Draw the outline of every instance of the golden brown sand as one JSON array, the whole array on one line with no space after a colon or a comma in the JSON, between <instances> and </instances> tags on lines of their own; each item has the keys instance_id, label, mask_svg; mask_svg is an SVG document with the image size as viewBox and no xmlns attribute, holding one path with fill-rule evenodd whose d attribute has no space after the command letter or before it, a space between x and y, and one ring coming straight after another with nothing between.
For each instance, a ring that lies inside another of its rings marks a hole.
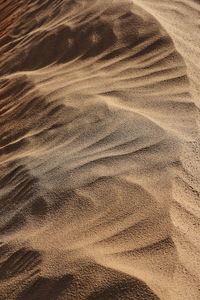
<instances>
[{"instance_id":1,"label":"golden brown sand","mask_svg":"<svg viewBox=\"0 0 200 300\"><path fill-rule=\"evenodd\" d=\"M200 300L200 137L199 133L200 117L200 0L139 0L125 1L112 0L0 0L0 7L0 226L0 300L191 300Z\"/></svg>"}]
</instances>

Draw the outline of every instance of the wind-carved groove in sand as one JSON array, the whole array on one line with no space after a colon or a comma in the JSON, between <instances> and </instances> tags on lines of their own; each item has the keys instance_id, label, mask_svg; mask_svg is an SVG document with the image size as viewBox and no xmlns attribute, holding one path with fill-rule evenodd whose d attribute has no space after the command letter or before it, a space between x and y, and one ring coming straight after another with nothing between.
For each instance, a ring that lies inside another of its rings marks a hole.
<instances>
[{"instance_id":1,"label":"wind-carved groove in sand","mask_svg":"<svg viewBox=\"0 0 200 300\"><path fill-rule=\"evenodd\" d=\"M24 249L20 249L20 250L11 255L5 262L1 263L0 268L0 281L5 281L3 280L11 279L24 273L25 272L29 273L27 272L33 271L37 267L39 266L41 261L40 254L37 252Z\"/></svg>"}]
</instances>

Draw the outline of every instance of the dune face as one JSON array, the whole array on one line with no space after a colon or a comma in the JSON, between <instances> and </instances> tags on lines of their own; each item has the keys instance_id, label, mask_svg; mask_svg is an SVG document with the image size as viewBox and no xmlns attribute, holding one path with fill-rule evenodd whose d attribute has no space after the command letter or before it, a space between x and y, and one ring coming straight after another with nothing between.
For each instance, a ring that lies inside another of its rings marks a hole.
<instances>
[{"instance_id":1,"label":"dune face","mask_svg":"<svg viewBox=\"0 0 200 300\"><path fill-rule=\"evenodd\" d=\"M200 184L200 143L199 128L200 86L199 82L200 70L200 2L193 0L143 0L121 1L92 0L0 1L0 154L0 300L107 300L111 299L200 300L200 206L199 202Z\"/></svg>"}]
</instances>

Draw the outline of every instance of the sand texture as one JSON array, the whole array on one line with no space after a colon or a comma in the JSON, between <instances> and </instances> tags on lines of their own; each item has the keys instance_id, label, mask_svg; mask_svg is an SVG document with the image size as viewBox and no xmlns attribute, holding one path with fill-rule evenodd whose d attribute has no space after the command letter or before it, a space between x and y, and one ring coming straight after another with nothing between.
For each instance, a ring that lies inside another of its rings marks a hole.
<instances>
[{"instance_id":1,"label":"sand texture","mask_svg":"<svg viewBox=\"0 0 200 300\"><path fill-rule=\"evenodd\" d=\"M0 300L200 300L200 48L200 0L1 0L0 1Z\"/></svg>"}]
</instances>

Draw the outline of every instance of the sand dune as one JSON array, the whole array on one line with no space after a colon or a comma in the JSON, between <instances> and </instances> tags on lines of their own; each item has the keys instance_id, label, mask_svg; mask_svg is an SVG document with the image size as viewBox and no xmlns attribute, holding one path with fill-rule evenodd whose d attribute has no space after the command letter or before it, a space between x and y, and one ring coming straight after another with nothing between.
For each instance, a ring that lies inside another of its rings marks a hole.
<instances>
[{"instance_id":1,"label":"sand dune","mask_svg":"<svg viewBox=\"0 0 200 300\"><path fill-rule=\"evenodd\" d=\"M200 184L200 137L199 133L200 65L200 2L195 0L143 0L121 1L96 0L0 1L0 165L0 300L92 300L127 299L200 300L200 206L199 202Z\"/></svg>"}]
</instances>

